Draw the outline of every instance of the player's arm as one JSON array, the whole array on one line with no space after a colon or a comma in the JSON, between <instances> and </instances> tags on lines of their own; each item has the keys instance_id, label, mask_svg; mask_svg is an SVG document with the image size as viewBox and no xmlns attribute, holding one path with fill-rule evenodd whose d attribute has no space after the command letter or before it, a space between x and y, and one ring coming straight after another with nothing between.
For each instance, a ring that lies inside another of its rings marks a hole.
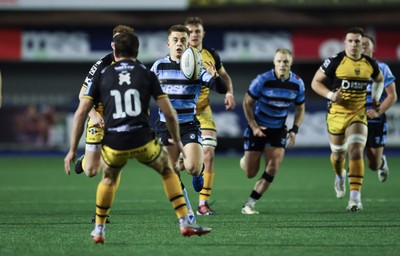
<instances>
[{"instance_id":1,"label":"player's arm","mask_svg":"<svg viewBox=\"0 0 400 256\"><path fill-rule=\"evenodd\" d=\"M318 69L313 78L311 85L312 88L317 94L334 102L340 102L342 99L341 87L338 91L333 92L326 87L325 83L328 79L328 78L321 69Z\"/></svg>"},{"instance_id":2,"label":"player's arm","mask_svg":"<svg viewBox=\"0 0 400 256\"><path fill-rule=\"evenodd\" d=\"M96 111L94 107L91 107L93 108L89 111L88 115L91 120L93 125L95 126L102 127L104 126L104 120L102 116ZM81 100L82 99L87 88L84 86L82 86L79 95L79 100Z\"/></svg>"},{"instance_id":3,"label":"player's arm","mask_svg":"<svg viewBox=\"0 0 400 256\"><path fill-rule=\"evenodd\" d=\"M397 102L398 96L397 98L396 86L394 82L392 82L392 83L385 87L385 91L387 95L387 96L383 102L380 105L379 109L369 109L367 112L368 117L371 118L375 118L383 114L384 113L392 106Z\"/></svg>"},{"instance_id":4,"label":"player's arm","mask_svg":"<svg viewBox=\"0 0 400 256\"><path fill-rule=\"evenodd\" d=\"M243 102L243 107L244 113L249 125L253 132L254 136L263 137L266 135L262 132L267 128L265 127L259 126L256 121L255 118L253 107L256 101L247 93L246 92Z\"/></svg>"},{"instance_id":5,"label":"player's arm","mask_svg":"<svg viewBox=\"0 0 400 256\"><path fill-rule=\"evenodd\" d=\"M70 142L70 148L68 153L64 160L64 165L66 174L69 175L70 173L70 165L71 161L75 158L80 138L81 137L84 130L84 126L87 116L89 112L93 107L93 101L90 99L86 98L82 98L80 101L79 105L74 115L74 117L73 121Z\"/></svg>"},{"instance_id":6,"label":"player's arm","mask_svg":"<svg viewBox=\"0 0 400 256\"><path fill-rule=\"evenodd\" d=\"M373 80L371 93L373 104L374 105L379 105L379 101L381 97L384 87L384 79L383 74L380 70L379 73L375 78L374 76Z\"/></svg>"},{"instance_id":7,"label":"player's arm","mask_svg":"<svg viewBox=\"0 0 400 256\"><path fill-rule=\"evenodd\" d=\"M296 105L295 110L293 125L291 129L289 130L288 137L290 141L289 142L288 147L292 147L295 145L295 141L296 135L298 132L300 126L304 118L305 112L305 103L303 103L299 105Z\"/></svg>"},{"instance_id":8,"label":"player's arm","mask_svg":"<svg viewBox=\"0 0 400 256\"><path fill-rule=\"evenodd\" d=\"M224 99L226 109L234 109L236 104L235 103L233 91L233 86L231 78L223 66L218 70L219 77L220 76L225 82L227 87L227 91L225 97L225 101Z\"/></svg>"}]
</instances>

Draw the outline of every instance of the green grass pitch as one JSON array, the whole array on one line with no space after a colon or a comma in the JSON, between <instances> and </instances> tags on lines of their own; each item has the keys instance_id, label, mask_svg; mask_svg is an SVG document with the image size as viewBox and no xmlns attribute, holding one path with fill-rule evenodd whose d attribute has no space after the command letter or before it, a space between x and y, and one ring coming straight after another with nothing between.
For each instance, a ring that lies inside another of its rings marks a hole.
<instances>
[{"instance_id":1,"label":"green grass pitch","mask_svg":"<svg viewBox=\"0 0 400 256\"><path fill-rule=\"evenodd\" d=\"M94 228L91 219L95 209L95 193L100 177L88 178L83 174L66 176L63 170L63 157L0 157L0 255L173 255L308 255L383 255L400 255L400 174L398 170L400 157L387 157L391 171L387 182L380 184L376 174L366 168L362 196L364 211L356 213L345 212L349 193L341 200L335 198L333 187L334 175L327 156L287 156L269 191L261 198L256 207L261 215L247 216L240 214L242 205L250 193L256 179L248 180L238 165L239 157L217 156L215 182L212 196L213 208L218 214L214 216L201 216L196 219L200 224L212 227L213 231L207 236L186 238L180 235L175 214L169 201L165 198L160 177L153 171L132 160L124 169L120 186L110 216L111 224L107 225L105 245L94 245L88 233ZM182 176L189 192L192 205L198 205L198 197L192 188L190 176L183 172Z\"/></svg>"}]
</instances>

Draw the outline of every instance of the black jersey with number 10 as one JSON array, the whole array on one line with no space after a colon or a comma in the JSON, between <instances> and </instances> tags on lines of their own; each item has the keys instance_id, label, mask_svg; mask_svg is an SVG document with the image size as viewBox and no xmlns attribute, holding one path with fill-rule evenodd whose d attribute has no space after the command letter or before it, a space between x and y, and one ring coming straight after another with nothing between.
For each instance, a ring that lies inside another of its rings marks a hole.
<instances>
[{"instance_id":1,"label":"black jersey with number 10","mask_svg":"<svg viewBox=\"0 0 400 256\"><path fill-rule=\"evenodd\" d=\"M105 68L100 72L96 72L92 82L87 88L84 97L91 98L94 102L99 101L103 103L104 107L105 133L103 140L103 144L119 150L129 149L143 145L149 141L154 136L149 121L149 105L152 96L156 100L161 97L166 97L161 88L157 77L142 64L138 62L130 60L124 60L115 63ZM122 134L124 139L119 139Z\"/></svg>"}]
</instances>

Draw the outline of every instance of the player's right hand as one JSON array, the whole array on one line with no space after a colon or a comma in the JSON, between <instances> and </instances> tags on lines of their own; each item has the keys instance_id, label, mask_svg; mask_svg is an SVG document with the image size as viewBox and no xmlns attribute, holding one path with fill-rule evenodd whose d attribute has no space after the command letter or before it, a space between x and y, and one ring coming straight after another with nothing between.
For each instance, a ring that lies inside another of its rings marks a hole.
<instances>
[{"instance_id":1,"label":"player's right hand","mask_svg":"<svg viewBox=\"0 0 400 256\"><path fill-rule=\"evenodd\" d=\"M70 168L71 170L70 166L72 165L70 165L73 160L74 162L75 156L76 158L76 153L71 151L70 150L64 159L64 169L66 174L69 175L70 175Z\"/></svg>"}]
</instances>

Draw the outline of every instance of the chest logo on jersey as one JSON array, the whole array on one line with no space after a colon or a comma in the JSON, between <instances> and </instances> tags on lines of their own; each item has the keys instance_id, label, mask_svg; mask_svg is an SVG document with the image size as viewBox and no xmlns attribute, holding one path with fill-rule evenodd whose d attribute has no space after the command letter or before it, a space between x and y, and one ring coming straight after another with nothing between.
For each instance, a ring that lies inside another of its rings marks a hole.
<instances>
[{"instance_id":1,"label":"chest logo on jersey","mask_svg":"<svg viewBox=\"0 0 400 256\"><path fill-rule=\"evenodd\" d=\"M355 73L358 77L360 74L360 69L361 68L357 67L355 69Z\"/></svg>"}]
</instances>

